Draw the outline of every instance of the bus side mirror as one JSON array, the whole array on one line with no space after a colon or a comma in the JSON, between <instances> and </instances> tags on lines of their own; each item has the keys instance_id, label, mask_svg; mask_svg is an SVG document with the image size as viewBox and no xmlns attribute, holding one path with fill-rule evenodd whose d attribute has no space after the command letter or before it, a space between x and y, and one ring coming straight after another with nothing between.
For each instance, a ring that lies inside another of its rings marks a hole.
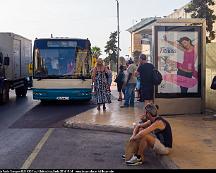
<instances>
[{"instance_id":1,"label":"bus side mirror","mask_svg":"<svg viewBox=\"0 0 216 173\"><path fill-rule=\"evenodd\" d=\"M31 63L29 64L28 65L28 71L31 76L33 73L33 64Z\"/></svg>"},{"instance_id":2,"label":"bus side mirror","mask_svg":"<svg viewBox=\"0 0 216 173\"><path fill-rule=\"evenodd\" d=\"M4 57L4 65L9 66L9 61L10 63L9 58L9 57Z\"/></svg>"}]
</instances>

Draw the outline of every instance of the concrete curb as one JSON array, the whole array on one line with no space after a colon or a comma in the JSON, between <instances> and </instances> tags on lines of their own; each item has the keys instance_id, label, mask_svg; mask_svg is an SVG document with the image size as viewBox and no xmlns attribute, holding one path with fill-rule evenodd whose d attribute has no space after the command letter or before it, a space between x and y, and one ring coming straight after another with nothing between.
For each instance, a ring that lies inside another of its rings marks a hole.
<instances>
[{"instance_id":1,"label":"concrete curb","mask_svg":"<svg viewBox=\"0 0 216 173\"><path fill-rule=\"evenodd\" d=\"M132 134L133 130L132 128L126 127L120 127L108 125L91 124L79 123L73 123L66 121L64 123L64 127L69 128L81 129L88 130L92 130L108 132L115 132L119 133ZM180 169L170 158L169 156L163 156L157 155L153 152L151 153L154 153L154 156L157 157L160 162L165 168L170 169Z\"/></svg>"},{"instance_id":2,"label":"concrete curb","mask_svg":"<svg viewBox=\"0 0 216 173\"><path fill-rule=\"evenodd\" d=\"M130 134L134 131L133 130L132 128L124 127L119 127L108 125L91 124L79 123L72 123L65 121L63 125L64 127L71 128L81 129L90 130L104 131L107 132L116 132L121 133Z\"/></svg>"}]
</instances>

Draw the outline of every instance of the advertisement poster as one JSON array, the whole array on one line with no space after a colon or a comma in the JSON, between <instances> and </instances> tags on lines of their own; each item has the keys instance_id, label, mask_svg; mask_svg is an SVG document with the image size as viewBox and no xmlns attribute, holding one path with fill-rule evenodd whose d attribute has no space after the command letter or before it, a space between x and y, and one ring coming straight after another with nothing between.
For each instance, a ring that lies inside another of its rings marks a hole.
<instances>
[{"instance_id":1,"label":"advertisement poster","mask_svg":"<svg viewBox=\"0 0 216 173\"><path fill-rule=\"evenodd\" d=\"M199 93L199 75L198 71L199 61L199 41L200 43L199 36L199 32L195 30L191 30L185 31L185 28L184 31L178 30L162 30L157 32L157 54L158 68L161 73L163 77L163 81L158 87L157 93L185 94L184 95L192 93Z\"/></svg>"}]
</instances>

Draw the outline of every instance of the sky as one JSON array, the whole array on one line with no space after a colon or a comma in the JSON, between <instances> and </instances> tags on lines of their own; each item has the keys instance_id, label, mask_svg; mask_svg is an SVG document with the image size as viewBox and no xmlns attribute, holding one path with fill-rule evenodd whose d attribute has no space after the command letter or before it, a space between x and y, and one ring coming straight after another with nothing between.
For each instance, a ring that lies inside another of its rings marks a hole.
<instances>
[{"instance_id":1,"label":"sky","mask_svg":"<svg viewBox=\"0 0 216 173\"><path fill-rule=\"evenodd\" d=\"M23 36L34 41L35 38L47 38L51 36L56 37L89 38L92 46L100 47L102 51L102 58L106 57L104 51L106 43L109 39L110 33L117 30L117 9L116 0L6 0L0 0L1 5L0 26L0 32L12 32ZM130 33L126 30L138 22L143 18L156 16L161 17L165 16L173 12L173 10L181 7L191 0L119 0L120 30L120 56L124 56L129 54L130 40Z\"/></svg>"}]
</instances>

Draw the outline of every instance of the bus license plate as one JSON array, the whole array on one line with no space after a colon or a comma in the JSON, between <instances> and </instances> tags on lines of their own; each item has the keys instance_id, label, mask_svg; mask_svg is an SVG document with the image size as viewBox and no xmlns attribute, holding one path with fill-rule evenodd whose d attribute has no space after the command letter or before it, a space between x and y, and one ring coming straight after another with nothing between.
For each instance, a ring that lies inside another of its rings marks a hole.
<instances>
[{"instance_id":1,"label":"bus license plate","mask_svg":"<svg viewBox=\"0 0 216 173\"><path fill-rule=\"evenodd\" d=\"M55 99L60 100L69 100L69 97L58 97Z\"/></svg>"}]
</instances>

